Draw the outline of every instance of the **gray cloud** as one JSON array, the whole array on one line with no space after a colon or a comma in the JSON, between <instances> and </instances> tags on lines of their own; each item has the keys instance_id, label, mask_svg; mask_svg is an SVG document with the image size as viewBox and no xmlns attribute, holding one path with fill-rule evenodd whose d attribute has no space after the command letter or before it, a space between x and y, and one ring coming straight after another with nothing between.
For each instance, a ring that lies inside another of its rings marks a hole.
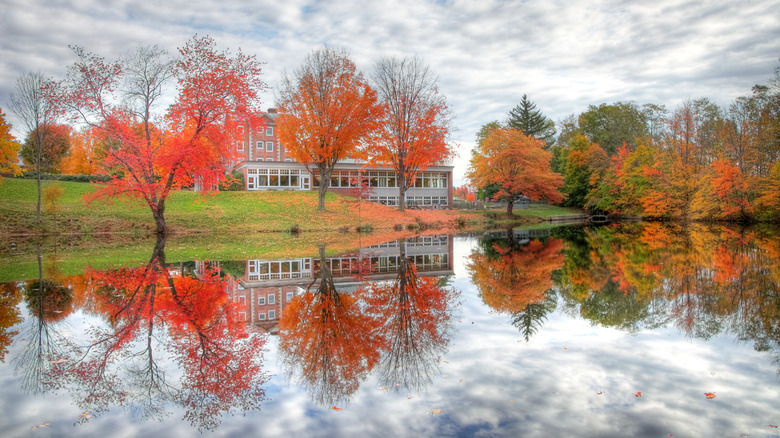
<instances>
[{"instance_id":1,"label":"gray cloud","mask_svg":"<svg viewBox=\"0 0 780 438\"><path fill-rule=\"evenodd\" d=\"M17 75L28 70L40 70L53 77L61 77L73 59L67 45L80 45L111 58L138 45L155 43L173 51L195 33L212 35L220 45L253 54L266 63L265 81L275 87L284 69L295 69L310 50L324 43L349 49L359 67L367 71L379 56L421 55L438 75L459 128L453 139L469 150L475 133L485 122L503 118L525 93L553 120L584 111L588 105L621 101L663 104L671 108L687 98L708 97L723 106L769 78L780 54L776 43L780 38L780 21L776 17L776 2L769 0L749 2L707 2L667 0L641 3L618 0L571 2L562 0L517 2L452 0L448 2L400 0L385 2L292 0L281 2L149 1L6 0L0 10L0 105L5 109ZM268 107L273 104L272 91L263 96ZM463 159L456 173L463 172Z\"/></svg>"}]
</instances>

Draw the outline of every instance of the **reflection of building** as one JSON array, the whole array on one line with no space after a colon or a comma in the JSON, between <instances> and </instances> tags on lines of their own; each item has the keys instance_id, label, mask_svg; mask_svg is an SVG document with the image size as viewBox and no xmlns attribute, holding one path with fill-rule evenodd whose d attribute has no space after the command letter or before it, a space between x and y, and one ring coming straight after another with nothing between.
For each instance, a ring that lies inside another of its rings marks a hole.
<instances>
[{"instance_id":1,"label":"reflection of building","mask_svg":"<svg viewBox=\"0 0 780 438\"><path fill-rule=\"evenodd\" d=\"M395 280L398 270L400 258L402 253L416 265L419 275L432 276L444 276L453 274L453 245L451 237L447 235L435 235L390 242L365 248L355 252L325 259L332 273L334 282L340 292L350 292L365 281ZM295 296L302 293L318 279L320 259L316 258L302 258L281 260L247 260L246 265L246 273L230 291L233 300L246 305L242 312L242 317L272 333L276 331L276 327L282 311Z\"/></svg>"},{"instance_id":2,"label":"reflection of building","mask_svg":"<svg viewBox=\"0 0 780 438\"><path fill-rule=\"evenodd\" d=\"M316 171L311 173L303 166L290 158L284 146L278 141L275 123L277 114L275 109L271 108L264 115L264 126L249 129L244 132L244 139L236 145L242 158L239 167L243 172L246 190L313 190L319 188L319 176ZM363 163L345 161L337 164L333 171L330 182L330 191L343 194L350 194L356 192L362 180L370 189L368 194L369 200L397 207L399 194L396 174L389 168L365 168ZM425 171L419 173L414 184L405 194L407 204L421 206L451 206L453 193L452 166L431 166Z\"/></svg>"},{"instance_id":3,"label":"reflection of building","mask_svg":"<svg viewBox=\"0 0 780 438\"><path fill-rule=\"evenodd\" d=\"M534 239L542 239L550 236L550 228L542 228L540 229L512 229L512 233L514 241L519 244L525 244ZM487 236L502 238L508 238L507 231L492 231L484 234Z\"/></svg>"}]
</instances>

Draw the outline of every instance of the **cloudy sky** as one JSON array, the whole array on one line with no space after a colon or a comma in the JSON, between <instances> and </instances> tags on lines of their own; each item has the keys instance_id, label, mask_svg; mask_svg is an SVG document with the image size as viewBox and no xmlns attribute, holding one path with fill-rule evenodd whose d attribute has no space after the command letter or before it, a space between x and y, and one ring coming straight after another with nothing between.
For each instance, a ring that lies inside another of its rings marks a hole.
<instances>
[{"instance_id":1,"label":"cloudy sky","mask_svg":"<svg viewBox=\"0 0 780 438\"><path fill-rule=\"evenodd\" d=\"M749 92L753 84L766 82L780 63L780 17L776 0L735 1L657 0L652 2L535 0L520 1L468 0L341 0L225 1L197 0L1 0L0 5L0 105L16 126L17 122L7 107L17 74L37 69L53 77L61 77L74 59L68 45L78 45L111 59L139 45L158 44L173 52L195 33L211 35L221 46L254 54L265 63L265 81L270 87L262 106L273 106L273 92L284 69L294 70L312 49L325 44L348 49L360 69L367 73L378 57L420 55L430 64L454 114L457 130L452 137L463 157L456 162L456 181L462 173L477 130L485 122L504 119L525 93L546 115L556 121L587 109L587 105L632 100L639 104L654 103L673 108L686 98L708 97L721 105Z\"/></svg>"}]
</instances>

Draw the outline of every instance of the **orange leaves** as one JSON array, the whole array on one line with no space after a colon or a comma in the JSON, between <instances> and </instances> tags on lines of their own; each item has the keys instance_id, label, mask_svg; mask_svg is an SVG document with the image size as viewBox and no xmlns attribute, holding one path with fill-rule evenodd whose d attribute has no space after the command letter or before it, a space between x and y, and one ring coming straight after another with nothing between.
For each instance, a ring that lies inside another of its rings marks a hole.
<instances>
[{"instance_id":1,"label":"orange leaves","mask_svg":"<svg viewBox=\"0 0 780 438\"><path fill-rule=\"evenodd\" d=\"M641 397L642 397L642 393L641 392L638 392L634 393L634 396L638 398Z\"/></svg>"},{"instance_id":2,"label":"orange leaves","mask_svg":"<svg viewBox=\"0 0 780 438\"><path fill-rule=\"evenodd\" d=\"M376 127L381 108L377 103L376 93L356 68L346 52L330 48L321 48L309 54L300 68L290 77L284 77L278 102L279 115L276 121L279 140L293 159L308 166L312 165L319 169L321 175L328 176L335 163L349 157L357 159L362 142Z\"/></svg>"},{"instance_id":3,"label":"orange leaves","mask_svg":"<svg viewBox=\"0 0 780 438\"><path fill-rule=\"evenodd\" d=\"M495 243L493 249L498 255L482 252L473 252L467 266L472 276L472 280L479 289L485 303L497 311L513 313L520 311L530 304L540 302L544 297L544 293L553 286L552 272L564 264L563 243L560 239L549 239L544 242L536 240L530 241L527 245L519 246L503 243Z\"/></svg>"},{"instance_id":4,"label":"orange leaves","mask_svg":"<svg viewBox=\"0 0 780 438\"><path fill-rule=\"evenodd\" d=\"M710 392L705 392L704 395L707 399L713 399L717 396L714 393Z\"/></svg>"},{"instance_id":5,"label":"orange leaves","mask_svg":"<svg viewBox=\"0 0 780 438\"><path fill-rule=\"evenodd\" d=\"M551 154L543 149L543 143L535 138L526 136L520 131L509 129L495 129L480 145L479 151L471 158L468 176L475 186L482 187L495 184L501 188L497 198L512 200L524 194L533 200L546 200L550 202L559 202L564 199L559 190L563 185L562 177L550 169Z\"/></svg>"}]
</instances>

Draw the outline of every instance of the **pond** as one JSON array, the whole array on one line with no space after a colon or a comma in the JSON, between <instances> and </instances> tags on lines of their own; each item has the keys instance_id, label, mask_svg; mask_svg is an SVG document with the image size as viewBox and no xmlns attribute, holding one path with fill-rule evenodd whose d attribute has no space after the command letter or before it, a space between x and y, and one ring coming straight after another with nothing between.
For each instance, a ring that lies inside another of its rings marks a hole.
<instances>
[{"instance_id":1,"label":"pond","mask_svg":"<svg viewBox=\"0 0 780 438\"><path fill-rule=\"evenodd\" d=\"M684 227L655 223L578 226L500 230L463 236L433 235L404 238L333 256L325 247L304 257L242 260L168 260L164 240L149 248L148 262L66 274L46 266L47 251L0 259L0 270L29 273L19 266L40 266L38 278L20 278L2 284L0 324L0 435L5 436L248 436L560 436L617 437L780 436L780 239L775 230L699 225Z\"/></svg>"}]
</instances>

